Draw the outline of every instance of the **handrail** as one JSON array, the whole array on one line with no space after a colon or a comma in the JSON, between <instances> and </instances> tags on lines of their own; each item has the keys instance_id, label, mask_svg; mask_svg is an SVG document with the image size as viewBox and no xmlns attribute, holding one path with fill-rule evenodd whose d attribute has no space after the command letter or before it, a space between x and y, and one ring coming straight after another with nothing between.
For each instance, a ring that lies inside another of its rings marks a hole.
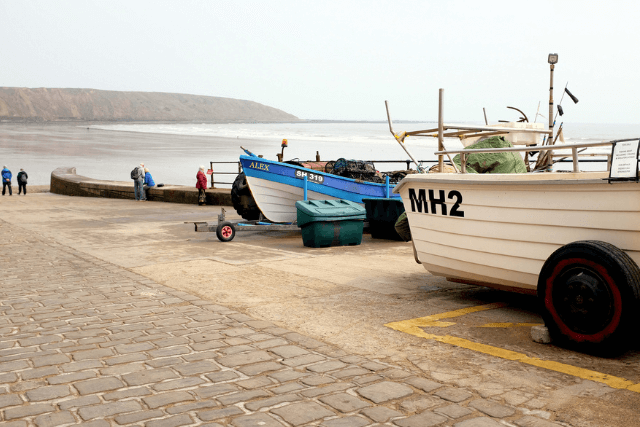
<instances>
[{"instance_id":1,"label":"handrail","mask_svg":"<svg viewBox=\"0 0 640 427\"><path fill-rule=\"evenodd\" d=\"M572 149L573 167L573 172L579 172L578 161L578 157L577 148L584 148L610 145L614 143L638 140L640 138L632 138L630 139L626 139L603 142L569 144L538 146L513 147L499 148L487 148L455 150L446 150L433 152L436 154L460 154L463 173L466 169L466 157L468 154L479 153L489 153L541 151L559 150L568 149ZM603 156L608 155L603 153Z\"/></svg>"}]
</instances>

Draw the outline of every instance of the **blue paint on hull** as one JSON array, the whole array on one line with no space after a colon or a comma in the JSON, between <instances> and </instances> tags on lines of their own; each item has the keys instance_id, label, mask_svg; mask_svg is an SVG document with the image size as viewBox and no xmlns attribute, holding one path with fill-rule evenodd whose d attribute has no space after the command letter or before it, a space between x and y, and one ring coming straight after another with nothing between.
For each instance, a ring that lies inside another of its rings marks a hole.
<instances>
[{"instance_id":1,"label":"blue paint on hull","mask_svg":"<svg viewBox=\"0 0 640 427\"><path fill-rule=\"evenodd\" d=\"M242 155L240 159L245 175L296 187L303 188L303 178L296 178L296 170L322 177L322 184L308 180L308 190L326 195L359 203L363 203L362 198L383 198L387 195L385 183L357 182L353 179L329 174L302 167L265 159ZM391 192L394 186L389 185L389 197L400 200L400 196Z\"/></svg>"}]
</instances>

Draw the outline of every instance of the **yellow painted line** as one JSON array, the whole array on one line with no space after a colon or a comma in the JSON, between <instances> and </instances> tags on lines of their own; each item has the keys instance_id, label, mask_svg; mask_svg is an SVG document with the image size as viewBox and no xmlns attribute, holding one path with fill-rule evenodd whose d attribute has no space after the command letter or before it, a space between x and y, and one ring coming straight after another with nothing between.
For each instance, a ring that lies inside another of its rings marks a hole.
<instances>
[{"instance_id":1,"label":"yellow painted line","mask_svg":"<svg viewBox=\"0 0 640 427\"><path fill-rule=\"evenodd\" d=\"M553 361L546 361L520 353L448 335L442 336L426 333L419 327L425 323L425 319L434 319L426 321L426 324L438 318L449 318L475 311L490 309L486 306L473 307L477 310L466 309L431 316L386 324L387 327L422 338L429 339L505 359L515 361L585 379L602 383L617 389L624 389L640 393L640 385L626 379ZM451 315L453 313L459 313L466 310L466 313Z\"/></svg>"},{"instance_id":2,"label":"yellow painted line","mask_svg":"<svg viewBox=\"0 0 640 427\"><path fill-rule=\"evenodd\" d=\"M508 305L505 303L491 303L493 304L480 305L443 313L407 320L400 322L396 322L418 327L445 327L455 325L455 322L441 322L440 319L445 319L457 317L476 312L499 308L506 306ZM388 325L394 324L392 323Z\"/></svg>"},{"instance_id":3,"label":"yellow painted line","mask_svg":"<svg viewBox=\"0 0 640 427\"><path fill-rule=\"evenodd\" d=\"M534 323L510 323L506 322L508 323L488 323L477 327L490 328L500 328L521 327L530 327L542 325L544 324Z\"/></svg>"}]
</instances>

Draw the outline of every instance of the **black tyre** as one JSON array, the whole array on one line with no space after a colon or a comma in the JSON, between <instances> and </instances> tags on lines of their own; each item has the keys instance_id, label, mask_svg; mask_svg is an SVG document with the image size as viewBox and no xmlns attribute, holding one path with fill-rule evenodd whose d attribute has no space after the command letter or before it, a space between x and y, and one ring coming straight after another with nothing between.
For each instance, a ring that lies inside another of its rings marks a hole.
<instances>
[{"instance_id":1,"label":"black tyre","mask_svg":"<svg viewBox=\"0 0 640 427\"><path fill-rule=\"evenodd\" d=\"M237 213L246 220L259 220L261 212L256 203L246 181L245 173L241 173L237 175L232 186L231 193L232 204Z\"/></svg>"},{"instance_id":2,"label":"black tyre","mask_svg":"<svg viewBox=\"0 0 640 427\"><path fill-rule=\"evenodd\" d=\"M565 344L575 345L584 350L592 350L605 353L616 353L625 349L631 340L630 333L638 325L640 302L640 270L635 262L622 250L611 244L599 241L577 241L564 246L554 252L546 261L539 276L537 290L545 323L553 339Z\"/></svg>"},{"instance_id":3,"label":"black tyre","mask_svg":"<svg viewBox=\"0 0 640 427\"><path fill-rule=\"evenodd\" d=\"M223 242L227 242L231 241L235 237L236 231L234 224L227 222L221 222L217 227L216 231L216 235L219 240Z\"/></svg>"}]
</instances>

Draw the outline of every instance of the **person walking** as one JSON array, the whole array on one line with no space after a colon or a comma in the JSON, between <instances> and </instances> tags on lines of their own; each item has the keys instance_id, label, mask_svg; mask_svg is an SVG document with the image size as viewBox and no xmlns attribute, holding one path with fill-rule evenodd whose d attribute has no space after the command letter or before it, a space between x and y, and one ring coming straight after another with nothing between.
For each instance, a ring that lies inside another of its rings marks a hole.
<instances>
[{"instance_id":1,"label":"person walking","mask_svg":"<svg viewBox=\"0 0 640 427\"><path fill-rule=\"evenodd\" d=\"M7 186L8 188L10 197L12 195L12 191L11 182L12 174L10 170L8 169L6 165L4 165L2 171L1 170L2 182L3 185L2 194L4 197Z\"/></svg>"},{"instance_id":2,"label":"person walking","mask_svg":"<svg viewBox=\"0 0 640 427\"><path fill-rule=\"evenodd\" d=\"M150 187L154 187L155 183L150 173L148 168L144 168L145 174L143 186L143 199L141 200L148 200L147 195L147 191Z\"/></svg>"},{"instance_id":3,"label":"person walking","mask_svg":"<svg viewBox=\"0 0 640 427\"><path fill-rule=\"evenodd\" d=\"M205 173L205 167L200 165L196 178L197 180L196 187L199 191L198 200L198 204L203 206L206 202L206 198L205 191L207 187L207 179Z\"/></svg>"},{"instance_id":4,"label":"person walking","mask_svg":"<svg viewBox=\"0 0 640 427\"><path fill-rule=\"evenodd\" d=\"M134 194L135 200L140 201L144 199L144 194L143 187L145 175L144 167L144 163L140 163L140 165L133 169L131 173L131 177L134 182Z\"/></svg>"},{"instance_id":5,"label":"person walking","mask_svg":"<svg viewBox=\"0 0 640 427\"><path fill-rule=\"evenodd\" d=\"M26 188L28 177L27 173L21 168L19 173L17 175L17 180L19 188L18 196L19 195L21 194L21 191L25 196L27 192Z\"/></svg>"}]
</instances>

